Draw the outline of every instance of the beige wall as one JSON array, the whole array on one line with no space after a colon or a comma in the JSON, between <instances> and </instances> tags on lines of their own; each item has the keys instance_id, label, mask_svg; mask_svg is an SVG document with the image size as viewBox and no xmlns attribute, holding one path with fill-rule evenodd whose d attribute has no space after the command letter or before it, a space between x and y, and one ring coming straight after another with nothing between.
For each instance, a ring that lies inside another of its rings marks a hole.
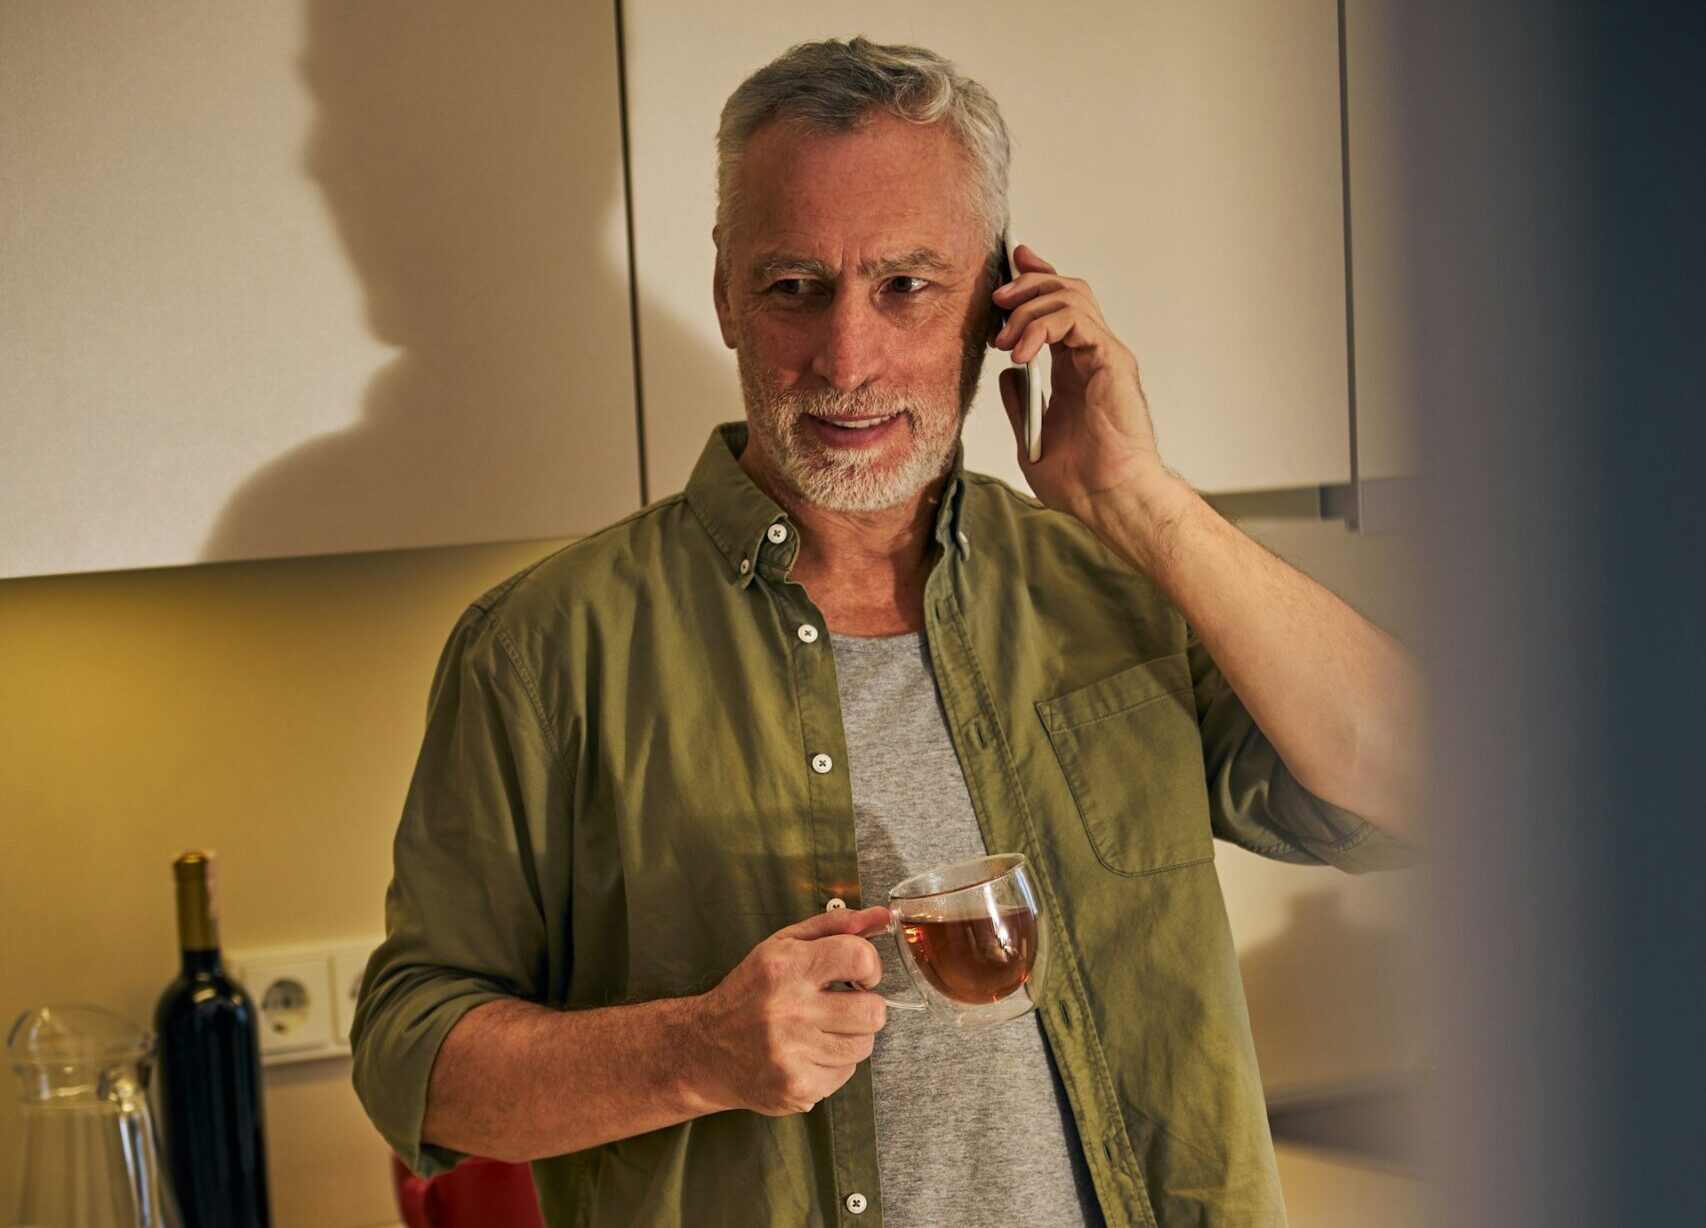
<instances>
[{"instance_id":1,"label":"beige wall","mask_svg":"<svg viewBox=\"0 0 1706 1228\"><path fill-rule=\"evenodd\" d=\"M432 666L458 611L475 595L553 545L521 543L0 582L0 817L0 1022L35 1004L92 1000L144 1021L175 963L169 857L184 846L211 845L223 855L224 941L229 948L306 943L368 934L380 929L391 838L418 742ZM1415 1051L1408 977L1413 886L1408 874L1356 877L1265 862L1222 846L1217 855L1244 963L1264 1074L1275 1085L1393 1068ZM394 1219L381 1146L350 1090L347 1058L267 1070L266 1111L279 1228L353 1228ZM1354 537L1335 524L1257 523L1245 527L1399 632L1408 625L1406 540ZM1288 1151L1287 1176L1310 1207L1360 1207L1373 1189L1398 1213L1416 1201L1415 1182ZM0 1208L10 1199L18 1110L12 1095L0 1095ZM1312 1214L1299 1224L1367 1223Z\"/></svg>"},{"instance_id":2,"label":"beige wall","mask_svg":"<svg viewBox=\"0 0 1706 1228\"><path fill-rule=\"evenodd\" d=\"M1413 995L1416 976L1415 926L1424 890L1417 871L1351 876L1324 868L1291 866L1263 859L1226 845L1217 845L1217 864L1238 946L1265 1085L1276 1089L1407 1069L1425 1055L1426 1041L1419 1028L1426 1013ZM1418 542L1413 537L1353 535L1334 522L1244 520L1239 526L1274 552L1317 579L1407 644L1419 642L1419 604L1414 600Z\"/></svg>"},{"instance_id":3,"label":"beige wall","mask_svg":"<svg viewBox=\"0 0 1706 1228\"><path fill-rule=\"evenodd\" d=\"M144 1022L177 964L170 857L187 846L214 846L222 858L223 940L227 949L313 942L380 932L392 834L421 733L428 687L442 642L466 601L550 547L526 543L0 582L0 936L0 1027L31 1005L88 1000ZM264 1081L277 1228L346 1228L396 1220L381 1144L350 1090L348 1058L268 1069ZM18 1139L17 1096L0 1091L0 1212L11 1204Z\"/></svg>"},{"instance_id":4,"label":"beige wall","mask_svg":"<svg viewBox=\"0 0 1706 1228\"><path fill-rule=\"evenodd\" d=\"M1217 843L1217 865L1236 942L1264 1084L1271 1090L1356 1082L1359 1078L1408 1072L1430 1055L1426 1004L1419 995L1425 868L1353 877L1325 868L1287 866ZM1420 643L1420 604L1415 600L1419 542L1412 537L1351 535L1342 524L1270 519L1240 521L1241 529L1346 599L1365 615L1407 643ZM1432 1219L1428 1187L1417 1171L1353 1160L1340 1153L1281 1143L1276 1150L1292 1228L1421 1228Z\"/></svg>"},{"instance_id":5,"label":"beige wall","mask_svg":"<svg viewBox=\"0 0 1706 1228\"><path fill-rule=\"evenodd\" d=\"M1442 1222L1431 1210L1429 1186L1412 1174L1359 1164L1348 1164L1329 1152L1301 1147L1278 1145L1276 1155L1291 1228L1432 1228Z\"/></svg>"}]
</instances>

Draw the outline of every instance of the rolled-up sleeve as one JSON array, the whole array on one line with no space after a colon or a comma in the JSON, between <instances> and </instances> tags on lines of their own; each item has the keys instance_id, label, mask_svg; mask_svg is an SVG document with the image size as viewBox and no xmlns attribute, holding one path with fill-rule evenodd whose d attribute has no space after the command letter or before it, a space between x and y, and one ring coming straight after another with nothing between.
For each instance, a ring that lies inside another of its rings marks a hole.
<instances>
[{"instance_id":1,"label":"rolled-up sleeve","mask_svg":"<svg viewBox=\"0 0 1706 1228\"><path fill-rule=\"evenodd\" d=\"M452 1168L464 1156L421 1140L429 1077L441 1043L465 1013L482 1003L504 998L543 999L567 921L551 919L540 885L542 868L565 856L568 778L537 691L496 616L476 605L460 619L443 651L432 686L426 732L395 839L393 877L386 895L386 936L365 970L351 1031L354 1088L376 1128L415 1173L426 1176Z\"/></svg>"},{"instance_id":2,"label":"rolled-up sleeve","mask_svg":"<svg viewBox=\"0 0 1706 1228\"><path fill-rule=\"evenodd\" d=\"M1193 631L1186 640L1204 756L1212 828L1216 836L1265 857L1300 864L1329 865L1354 873L1406 867L1418 861L1418 852L1354 813L1325 801L1300 784L1255 722Z\"/></svg>"}]
</instances>

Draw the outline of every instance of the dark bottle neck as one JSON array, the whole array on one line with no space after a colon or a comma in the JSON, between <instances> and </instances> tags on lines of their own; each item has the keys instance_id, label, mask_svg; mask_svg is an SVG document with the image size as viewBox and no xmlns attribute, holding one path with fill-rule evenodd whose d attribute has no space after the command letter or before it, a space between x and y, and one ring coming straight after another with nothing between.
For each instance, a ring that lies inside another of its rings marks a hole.
<instances>
[{"instance_id":1,"label":"dark bottle neck","mask_svg":"<svg viewBox=\"0 0 1706 1228\"><path fill-rule=\"evenodd\" d=\"M182 972L189 977L216 975L221 974L223 970L219 948L193 950L187 949L182 950Z\"/></svg>"}]
</instances>

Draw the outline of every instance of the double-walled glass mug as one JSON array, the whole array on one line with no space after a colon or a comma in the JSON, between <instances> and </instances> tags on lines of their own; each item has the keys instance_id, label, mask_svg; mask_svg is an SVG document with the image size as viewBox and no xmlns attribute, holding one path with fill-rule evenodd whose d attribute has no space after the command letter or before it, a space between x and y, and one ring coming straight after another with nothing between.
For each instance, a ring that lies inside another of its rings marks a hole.
<instances>
[{"instance_id":1,"label":"double-walled glass mug","mask_svg":"<svg viewBox=\"0 0 1706 1228\"><path fill-rule=\"evenodd\" d=\"M889 890L890 932L920 1000L882 995L893 1008L925 1011L961 1027L983 1027L1019 1017L1037 1008L1037 992L1046 972L1048 938L1042 905L1024 855L997 854L943 866L909 877Z\"/></svg>"}]
</instances>

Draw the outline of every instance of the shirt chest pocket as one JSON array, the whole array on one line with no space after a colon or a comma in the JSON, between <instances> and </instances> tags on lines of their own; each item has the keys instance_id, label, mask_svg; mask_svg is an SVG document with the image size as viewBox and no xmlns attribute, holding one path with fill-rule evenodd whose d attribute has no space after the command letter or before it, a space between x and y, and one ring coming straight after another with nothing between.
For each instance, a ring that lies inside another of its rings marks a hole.
<instances>
[{"instance_id":1,"label":"shirt chest pocket","mask_svg":"<svg viewBox=\"0 0 1706 1228\"><path fill-rule=\"evenodd\" d=\"M1182 653L1139 664L1077 690L1035 704L1096 856L1110 871L1129 876L1148 874L1212 859L1213 848L1201 744L1187 656Z\"/></svg>"}]
</instances>

